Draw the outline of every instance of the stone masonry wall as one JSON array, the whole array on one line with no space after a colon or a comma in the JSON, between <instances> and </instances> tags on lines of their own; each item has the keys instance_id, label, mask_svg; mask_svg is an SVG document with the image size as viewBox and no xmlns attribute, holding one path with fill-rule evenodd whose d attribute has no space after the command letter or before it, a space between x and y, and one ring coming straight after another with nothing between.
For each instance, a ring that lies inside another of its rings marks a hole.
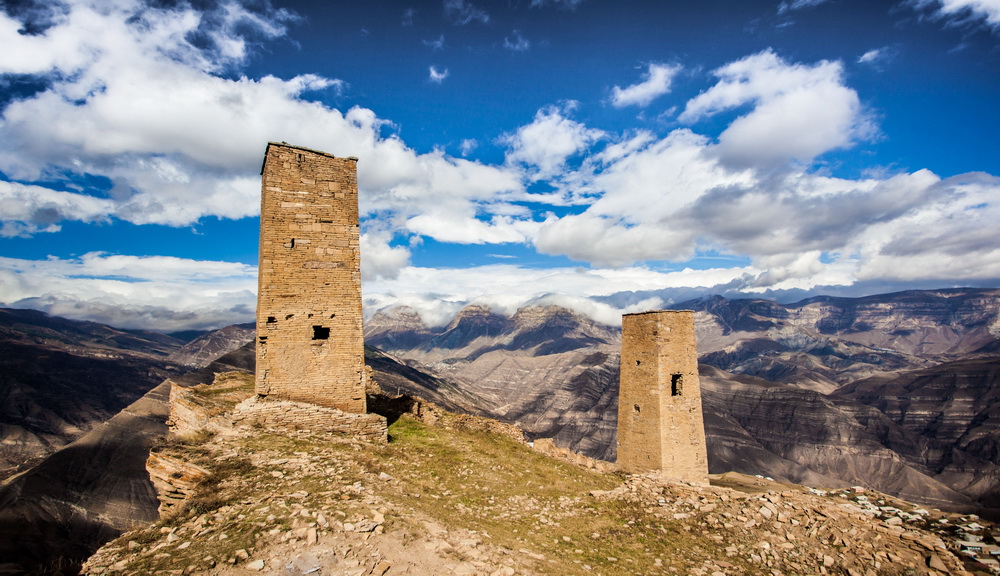
<instances>
[{"instance_id":1,"label":"stone masonry wall","mask_svg":"<svg viewBox=\"0 0 1000 576\"><path fill-rule=\"evenodd\" d=\"M282 143L268 143L263 166L257 328L256 393L273 398L306 402L356 413L365 413L364 367L356 158L343 158Z\"/></svg>"},{"instance_id":2,"label":"stone masonry wall","mask_svg":"<svg viewBox=\"0 0 1000 576\"><path fill-rule=\"evenodd\" d=\"M240 403L234 412L233 422L237 424L258 425L265 428L288 429L296 429L343 434L365 440L384 443L388 441L386 417L375 414L359 414L345 412L335 408L324 407L302 402L274 400L255 397Z\"/></svg>"},{"instance_id":3,"label":"stone masonry wall","mask_svg":"<svg viewBox=\"0 0 1000 576\"><path fill-rule=\"evenodd\" d=\"M632 472L657 471L681 480L700 483L707 482L708 467L698 371L693 311L656 311L623 316L618 429L618 464L621 469Z\"/></svg>"}]
</instances>

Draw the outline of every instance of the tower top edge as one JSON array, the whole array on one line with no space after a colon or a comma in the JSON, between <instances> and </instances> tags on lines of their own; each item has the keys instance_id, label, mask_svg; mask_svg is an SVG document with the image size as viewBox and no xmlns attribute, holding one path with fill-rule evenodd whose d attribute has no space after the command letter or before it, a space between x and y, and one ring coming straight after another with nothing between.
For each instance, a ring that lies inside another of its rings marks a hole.
<instances>
[{"instance_id":1,"label":"tower top edge","mask_svg":"<svg viewBox=\"0 0 1000 576\"><path fill-rule=\"evenodd\" d=\"M338 157L333 154L326 152L302 146L294 145L284 142L269 141L265 149L264 158L261 169L261 174L263 174L269 150L272 146L293 150L297 150L319 155L334 159L353 160L351 161L357 162L359 158L354 156L342 157Z\"/></svg>"},{"instance_id":2,"label":"tower top edge","mask_svg":"<svg viewBox=\"0 0 1000 576\"><path fill-rule=\"evenodd\" d=\"M627 313L622 315L623 317L628 316L640 316L644 315L667 314L680 314L693 313L693 310L650 310L648 311L632 313Z\"/></svg>"}]
</instances>

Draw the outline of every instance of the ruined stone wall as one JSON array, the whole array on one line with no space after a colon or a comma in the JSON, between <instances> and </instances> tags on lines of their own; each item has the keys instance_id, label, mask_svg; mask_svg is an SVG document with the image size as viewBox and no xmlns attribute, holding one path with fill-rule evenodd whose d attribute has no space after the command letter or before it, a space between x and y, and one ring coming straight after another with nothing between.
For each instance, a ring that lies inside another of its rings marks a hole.
<instances>
[{"instance_id":1,"label":"ruined stone wall","mask_svg":"<svg viewBox=\"0 0 1000 576\"><path fill-rule=\"evenodd\" d=\"M608 462L594 459L568 449L556 445L553 439L549 438L537 438L531 444L532 448L537 451L550 457L569 462L582 467L602 472L609 473L616 471L616 465Z\"/></svg>"},{"instance_id":2,"label":"ruined stone wall","mask_svg":"<svg viewBox=\"0 0 1000 576\"><path fill-rule=\"evenodd\" d=\"M263 399L254 397L243 402L236 407L233 416L233 423L238 424L288 430L304 430L340 434L374 442L384 443L388 441L386 418L377 414L361 414L345 412L337 409L301 402Z\"/></svg>"},{"instance_id":3,"label":"ruined stone wall","mask_svg":"<svg viewBox=\"0 0 1000 576\"><path fill-rule=\"evenodd\" d=\"M618 431L618 464L621 469L632 472L657 471L678 479L694 482L707 482L707 456L698 373L693 311L656 311L623 316Z\"/></svg>"},{"instance_id":4,"label":"ruined stone wall","mask_svg":"<svg viewBox=\"0 0 1000 576\"><path fill-rule=\"evenodd\" d=\"M263 167L257 329L256 393L274 398L300 401L356 413L365 413L364 368L356 159L344 158L286 144L268 143Z\"/></svg>"}]
</instances>

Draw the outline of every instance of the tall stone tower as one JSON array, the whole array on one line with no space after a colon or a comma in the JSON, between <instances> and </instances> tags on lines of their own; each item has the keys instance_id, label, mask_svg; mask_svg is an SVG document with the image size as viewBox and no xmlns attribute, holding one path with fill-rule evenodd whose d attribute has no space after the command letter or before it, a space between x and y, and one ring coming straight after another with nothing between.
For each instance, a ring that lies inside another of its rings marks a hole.
<instances>
[{"instance_id":1,"label":"tall stone tower","mask_svg":"<svg viewBox=\"0 0 1000 576\"><path fill-rule=\"evenodd\" d=\"M257 326L256 393L273 398L300 401L356 413L366 412L359 244L359 227L356 158L342 158L305 148L274 142L268 144L262 169L262 189Z\"/></svg>"},{"instance_id":2,"label":"tall stone tower","mask_svg":"<svg viewBox=\"0 0 1000 576\"><path fill-rule=\"evenodd\" d=\"M693 311L654 311L623 315L619 404L617 461L620 468L630 472L659 471L677 479L699 483L707 482L708 467L698 371Z\"/></svg>"}]
</instances>

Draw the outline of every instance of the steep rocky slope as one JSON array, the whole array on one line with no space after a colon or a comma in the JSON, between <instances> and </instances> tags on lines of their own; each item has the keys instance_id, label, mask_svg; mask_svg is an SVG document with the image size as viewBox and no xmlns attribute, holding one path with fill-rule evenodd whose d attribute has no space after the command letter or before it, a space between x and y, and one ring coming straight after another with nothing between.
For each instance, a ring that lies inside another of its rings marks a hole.
<instances>
[{"instance_id":1,"label":"steep rocky slope","mask_svg":"<svg viewBox=\"0 0 1000 576\"><path fill-rule=\"evenodd\" d=\"M123 531L144 525L156 519L157 500L144 465L152 439L165 435L168 410L167 398L168 386L164 383L155 388L121 412L72 443L49 456L36 466L13 478L0 489L0 567L16 573L27 571L44 574L65 570L69 573L96 548Z\"/></svg>"},{"instance_id":2,"label":"steep rocky slope","mask_svg":"<svg viewBox=\"0 0 1000 576\"><path fill-rule=\"evenodd\" d=\"M0 309L0 480L26 468L93 429L139 398L167 376L177 372L177 365L168 358L169 354L181 346L181 341L157 333L119 330L95 323L66 320L30 310Z\"/></svg>"},{"instance_id":3,"label":"steep rocky slope","mask_svg":"<svg viewBox=\"0 0 1000 576\"><path fill-rule=\"evenodd\" d=\"M979 500L1000 503L1000 472L996 465L1000 460L1000 355L941 364L932 368L905 373L895 377L876 377L852 383L835 392L835 397L850 399L876 409L895 425L920 440L923 446L920 459L924 466L963 492L972 495Z\"/></svg>"},{"instance_id":4,"label":"steep rocky slope","mask_svg":"<svg viewBox=\"0 0 1000 576\"><path fill-rule=\"evenodd\" d=\"M702 369L703 400L709 448L710 470L715 471L735 470L750 473L759 473L800 483L827 485L863 485L930 505L970 510L977 507L998 508L996 497L969 486L1000 486L999 469L995 463L976 458L954 446L928 440L904 429L876 409L850 400L743 376L731 375L710 367ZM929 466L928 454L950 454L950 463L937 467ZM965 482L955 482L960 474L971 475Z\"/></svg>"},{"instance_id":5,"label":"steep rocky slope","mask_svg":"<svg viewBox=\"0 0 1000 576\"><path fill-rule=\"evenodd\" d=\"M81 563L98 547L123 531L147 524L157 518L158 501L145 465L152 444L165 436L167 428L169 380L165 380L137 400L81 437L44 458L38 464L11 478L0 487L0 573L75 573ZM252 344L221 357L202 369L171 377L174 381L188 386L214 381L215 374L229 370L252 368L254 358Z\"/></svg>"},{"instance_id":6,"label":"steep rocky slope","mask_svg":"<svg viewBox=\"0 0 1000 576\"><path fill-rule=\"evenodd\" d=\"M530 436L558 438L562 444L595 456L613 459L616 418L608 419L608 414L617 407L617 361L620 344L620 330L600 324L567 309L554 306L524 308L508 318L480 306L472 306L463 310L445 327L433 331L422 324L414 311L405 308L376 313L366 324L366 342L410 362L416 362L444 378L459 383L462 390L481 397L483 403L477 405L491 415L521 425Z\"/></svg>"}]
</instances>

